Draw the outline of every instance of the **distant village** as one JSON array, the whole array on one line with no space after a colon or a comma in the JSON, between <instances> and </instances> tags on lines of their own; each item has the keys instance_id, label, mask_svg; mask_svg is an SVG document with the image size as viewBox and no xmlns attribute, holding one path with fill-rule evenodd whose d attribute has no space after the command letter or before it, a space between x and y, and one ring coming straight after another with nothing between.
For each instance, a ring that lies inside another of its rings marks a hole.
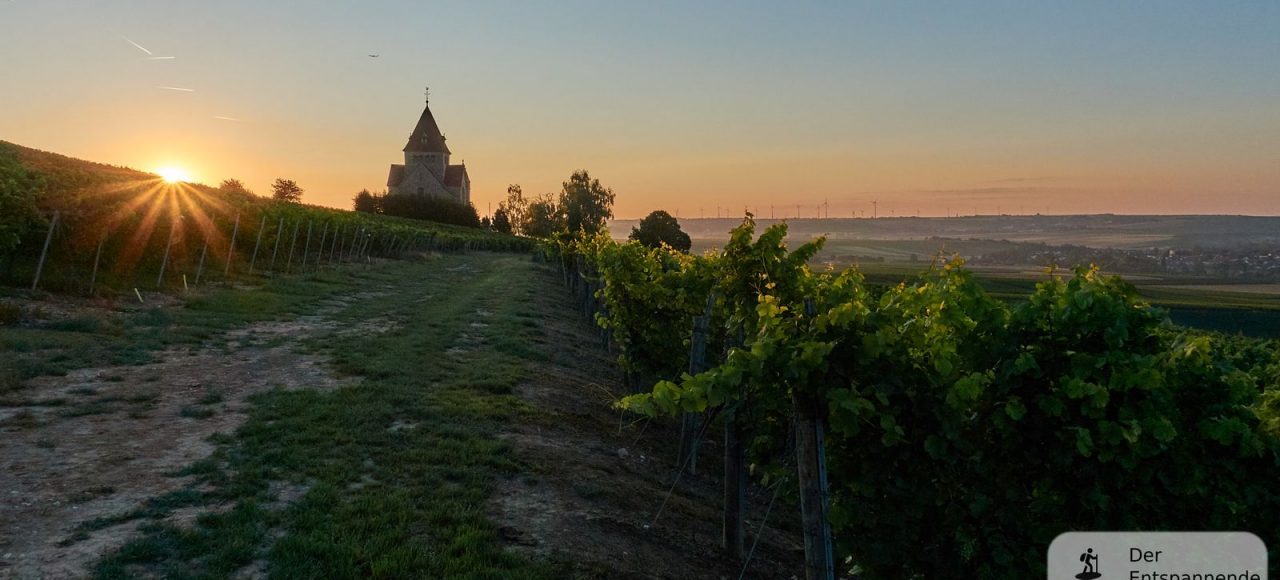
<instances>
[{"instance_id":1,"label":"distant village","mask_svg":"<svg viewBox=\"0 0 1280 580\"><path fill-rule=\"evenodd\" d=\"M1025 243L1013 248L974 257L968 261L975 265L1049 265L1067 266L1083 263L1096 263L1110 271L1132 273L1159 273L1209 277L1245 281L1280 281L1280 247L1272 245L1256 245L1248 244L1226 247L1179 249L1104 249L1070 245L1050 245Z\"/></svg>"}]
</instances>

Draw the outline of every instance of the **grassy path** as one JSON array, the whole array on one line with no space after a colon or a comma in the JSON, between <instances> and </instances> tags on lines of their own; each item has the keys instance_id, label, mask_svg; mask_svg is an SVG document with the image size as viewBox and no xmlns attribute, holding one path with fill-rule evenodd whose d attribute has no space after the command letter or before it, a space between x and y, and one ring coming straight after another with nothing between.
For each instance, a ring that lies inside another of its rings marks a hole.
<instances>
[{"instance_id":1,"label":"grassy path","mask_svg":"<svg viewBox=\"0 0 1280 580\"><path fill-rule=\"evenodd\" d=\"M704 476L684 475L676 489L669 425L623 419L609 405L621 392L611 355L599 349L597 334L578 315L556 274L520 255L476 254L444 256L267 281L260 288L216 289L161 307L123 303L104 305L54 297L20 304L39 312L18 326L0 327L0 361L20 370L0 390L0 488L17 490L0 499L0 579L89 576L100 578L674 578L736 576L742 565L718 557L719 489L712 459ZM794 525L777 516L766 530L748 578L784 577L797 567ZM753 492L754 513L763 512L770 496Z\"/></svg>"},{"instance_id":2,"label":"grassy path","mask_svg":"<svg viewBox=\"0 0 1280 580\"><path fill-rule=\"evenodd\" d=\"M10 493L0 503L0 578L74 575L85 559L108 550L91 568L99 578L366 577L550 578L562 576L559 568L506 552L484 512L495 481L518 469L509 445L497 437L500 428L530 411L511 394L527 358L541 356L529 347L539 325L527 309L536 279L527 255L470 254L269 281L262 288L212 290L179 304L155 294L146 305L103 305L69 299L4 300L29 321L0 328L0 468L0 481Z\"/></svg>"},{"instance_id":3,"label":"grassy path","mask_svg":"<svg viewBox=\"0 0 1280 580\"><path fill-rule=\"evenodd\" d=\"M329 355L339 372L363 378L359 384L328 390L274 390L254 395L248 421L210 457L187 469L195 477L188 487L152 502L167 509L195 503L206 510L193 527L165 523L143 526L141 536L96 565L101 578L131 578L143 569L167 578L224 577L235 573L288 578L391 577L527 578L556 577L555 570L505 552L483 509L495 479L517 468L507 446L495 436L499 426L523 410L510 394L519 377L520 357L530 327L520 309L532 291L529 259L521 256L448 256L432 263L408 263L366 273L363 297L329 316L338 323L332 331L294 337L305 349Z\"/></svg>"}]
</instances>

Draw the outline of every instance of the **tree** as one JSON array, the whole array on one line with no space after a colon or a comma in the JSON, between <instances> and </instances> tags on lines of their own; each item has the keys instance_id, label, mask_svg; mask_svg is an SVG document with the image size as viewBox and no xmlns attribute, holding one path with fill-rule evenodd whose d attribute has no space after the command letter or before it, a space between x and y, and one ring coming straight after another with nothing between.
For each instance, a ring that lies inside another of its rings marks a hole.
<instances>
[{"instance_id":1,"label":"tree","mask_svg":"<svg viewBox=\"0 0 1280 580\"><path fill-rule=\"evenodd\" d=\"M383 213L387 215L473 227L480 227L481 223L479 215L471 204L465 204L446 198L424 195L411 195L398 194L381 196Z\"/></svg>"},{"instance_id":2,"label":"tree","mask_svg":"<svg viewBox=\"0 0 1280 580\"><path fill-rule=\"evenodd\" d=\"M362 189L353 199L353 206L355 211L367 213L383 213L383 202L384 196L370 193L367 189Z\"/></svg>"},{"instance_id":3,"label":"tree","mask_svg":"<svg viewBox=\"0 0 1280 580\"><path fill-rule=\"evenodd\" d=\"M557 230L563 229L563 223L560 211L550 194L544 194L529 203L522 230L523 235L534 237L548 237Z\"/></svg>"},{"instance_id":4,"label":"tree","mask_svg":"<svg viewBox=\"0 0 1280 580\"><path fill-rule=\"evenodd\" d=\"M494 212L492 223L492 228L497 232L507 234L512 234L512 224L507 212L500 203L500 207Z\"/></svg>"},{"instance_id":5,"label":"tree","mask_svg":"<svg viewBox=\"0 0 1280 580\"><path fill-rule=\"evenodd\" d=\"M521 186L518 184L512 184L508 186L507 195L507 200L500 203L499 209L504 211L510 224L511 232L518 233L523 233L529 202L522 194Z\"/></svg>"},{"instance_id":6,"label":"tree","mask_svg":"<svg viewBox=\"0 0 1280 580\"><path fill-rule=\"evenodd\" d=\"M573 173L568 181L563 182L559 200L559 208L564 220L564 227L570 232L592 234L605 230L608 218L613 217L612 211L615 195L611 189L603 187L598 180L592 179L585 169Z\"/></svg>"},{"instance_id":7,"label":"tree","mask_svg":"<svg viewBox=\"0 0 1280 580\"><path fill-rule=\"evenodd\" d=\"M272 183L273 193L273 199L280 201L295 203L299 203L304 192L293 180L287 180L282 178L278 178Z\"/></svg>"},{"instance_id":8,"label":"tree","mask_svg":"<svg viewBox=\"0 0 1280 580\"><path fill-rule=\"evenodd\" d=\"M219 189L225 192L250 195L254 195L240 180L233 178L229 178L222 181L219 186Z\"/></svg>"},{"instance_id":9,"label":"tree","mask_svg":"<svg viewBox=\"0 0 1280 580\"><path fill-rule=\"evenodd\" d=\"M663 243L681 252L688 252L691 248L691 240L688 234L683 232L677 220L667 212L662 210L656 210L641 220L637 227L633 227L629 239L634 240L648 247L658 247Z\"/></svg>"}]
</instances>

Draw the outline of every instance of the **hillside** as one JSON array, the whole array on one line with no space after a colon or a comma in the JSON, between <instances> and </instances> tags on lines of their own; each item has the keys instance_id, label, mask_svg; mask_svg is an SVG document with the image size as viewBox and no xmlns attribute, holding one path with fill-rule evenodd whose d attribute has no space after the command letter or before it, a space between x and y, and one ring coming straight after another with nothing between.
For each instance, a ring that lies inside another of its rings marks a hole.
<instances>
[{"instance_id":1,"label":"hillside","mask_svg":"<svg viewBox=\"0 0 1280 580\"><path fill-rule=\"evenodd\" d=\"M187 288L198 282L227 282L238 276L292 270L318 264L398 255L409 250L464 247L475 249L527 249L531 241L471 228L275 201L244 192L218 189L199 184L166 183L157 176L129 169L85 161L0 142L0 204L7 209L0 217L0 284L82 293ZM43 260L46 238L50 244ZM56 227L49 228L56 215Z\"/></svg>"}]
</instances>

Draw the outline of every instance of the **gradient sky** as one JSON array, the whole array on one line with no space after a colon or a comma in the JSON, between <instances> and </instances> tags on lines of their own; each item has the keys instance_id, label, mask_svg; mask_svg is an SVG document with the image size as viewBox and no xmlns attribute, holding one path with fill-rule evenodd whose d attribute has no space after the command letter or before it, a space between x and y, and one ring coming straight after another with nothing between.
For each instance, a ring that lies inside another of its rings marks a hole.
<instances>
[{"instance_id":1,"label":"gradient sky","mask_svg":"<svg viewBox=\"0 0 1280 580\"><path fill-rule=\"evenodd\" d=\"M0 0L0 139L82 158L148 170L175 164L209 185L234 176L262 194L276 176L296 179L312 203L345 207L360 188L380 189L421 111L423 86L431 86L431 107L457 160L465 160L473 180L472 200L483 215L516 182L529 194L554 191L574 169L585 168L616 191L618 217L637 217L659 207L688 218L751 205L758 213L811 216L825 199L833 217L878 209L880 215L971 213L1211 213L1280 214L1280 1L860 2L351 1L335 2ZM126 39L173 60L150 60Z\"/></svg>"}]
</instances>

